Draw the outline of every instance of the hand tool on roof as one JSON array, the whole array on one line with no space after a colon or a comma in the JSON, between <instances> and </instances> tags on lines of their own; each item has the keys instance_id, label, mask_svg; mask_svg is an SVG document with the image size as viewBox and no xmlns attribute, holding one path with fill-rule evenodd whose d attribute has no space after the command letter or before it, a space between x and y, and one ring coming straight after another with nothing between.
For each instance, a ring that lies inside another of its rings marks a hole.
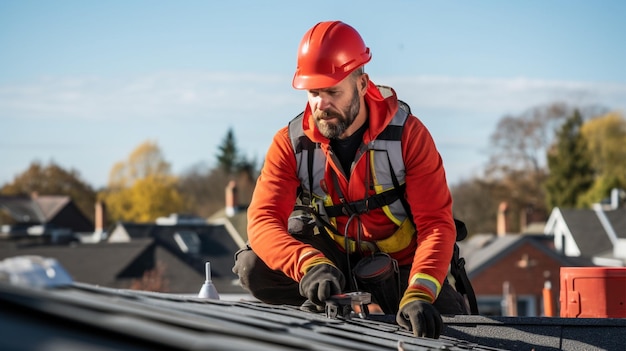
<instances>
[{"instance_id":1,"label":"hand tool on roof","mask_svg":"<svg viewBox=\"0 0 626 351\"><path fill-rule=\"evenodd\" d=\"M325 311L328 318L340 318L349 319L355 315L363 319L367 318L369 314L369 310L368 306L371 302L371 294L367 292L352 292L333 295L326 301ZM354 311L353 306L359 306L359 312Z\"/></svg>"}]
</instances>

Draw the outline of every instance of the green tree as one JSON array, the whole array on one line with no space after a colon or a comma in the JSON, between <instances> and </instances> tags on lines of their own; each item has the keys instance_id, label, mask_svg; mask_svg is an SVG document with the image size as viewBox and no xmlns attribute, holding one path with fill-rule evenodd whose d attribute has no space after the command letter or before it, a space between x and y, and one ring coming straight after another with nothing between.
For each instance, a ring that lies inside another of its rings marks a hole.
<instances>
[{"instance_id":1,"label":"green tree","mask_svg":"<svg viewBox=\"0 0 626 351\"><path fill-rule=\"evenodd\" d=\"M589 155L587 150L586 143L580 131L583 121L580 113L577 109L565 122L557 134L557 138L556 142L547 154L547 158L549 170L549 174L545 185L547 194L546 199L547 205L549 209L556 207L574 208L580 206L579 202L582 195L590 189L593 184L594 178L594 173Z\"/></svg>"},{"instance_id":2,"label":"green tree","mask_svg":"<svg viewBox=\"0 0 626 351\"><path fill-rule=\"evenodd\" d=\"M231 174L236 172L236 168L240 161L239 151L237 147L235 137L232 128L229 128L225 137L222 143L219 147L219 152L217 156L218 163L220 168L227 174Z\"/></svg>"},{"instance_id":3,"label":"green tree","mask_svg":"<svg viewBox=\"0 0 626 351\"><path fill-rule=\"evenodd\" d=\"M596 176L593 186L582 198L582 203L587 206L600 201L608 196L613 188L619 188L626 189L626 120L622 114L618 112L611 112L590 120L583 124L581 129L581 133L586 141L588 150L591 156L592 163Z\"/></svg>"},{"instance_id":4,"label":"green tree","mask_svg":"<svg viewBox=\"0 0 626 351\"><path fill-rule=\"evenodd\" d=\"M177 188L177 179L170 174L170 164L164 160L161 150L156 143L148 141L143 143L134 150L126 161L116 163L111 170L108 189L99 195L106 205L108 216L111 221L121 220L125 221L144 222L154 221L158 217L180 212L183 207L182 197Z\"/></svg>"},{"instance_id":5,"label":"green tree","mask_svg":"<svg viewBox=\"0 0 626 351\"><path fill-rule=\"evenodd\" d=\"M245 156L241 155L236 143L236 139L232 128L229 129L221 145L218 147L219 151L217 157L219 168L227 175L235 175L244 172L253 176L256 171L256 160L249 161Z\"/></svg>"},{"instance_id":6,"label":"green tree","mask_svg":"<svg viewBox=\"0 0 626 351\"><path fill-rule=\"evenodd\" d=\"M82 180L79 173L74 170L66 170L53 162L45 166L36 161L31 163L28 169L14 178L13 182L4 185L0 190L0 194L5 195L30 195L34 193L41 195L62 195L69 196L84 215L92 221L94 220L94 207L96 199L96 193L90 185Z\"/></svg>"}]
</instances>

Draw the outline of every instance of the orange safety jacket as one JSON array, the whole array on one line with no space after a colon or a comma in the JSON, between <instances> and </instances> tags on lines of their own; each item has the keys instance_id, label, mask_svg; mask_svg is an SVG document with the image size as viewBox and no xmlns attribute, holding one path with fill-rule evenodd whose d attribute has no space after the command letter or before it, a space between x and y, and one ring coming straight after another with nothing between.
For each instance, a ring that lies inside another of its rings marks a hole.
<instances>
[{"instance_id":1,"label":"orange safety jacket","mask_svg":"<svg viewBox=\"0 0 626 351\"><path fill-rule=\"evenodd\" d=\"M358 215L358 220L350 220L347 215L333 217L331 221L339 233L356 240L356 235L360 232L360 240L381 244L378 249L386 251L402 265L412 265L409 286L423 291L431 301L435 299L447 274L449 264L452 256L456 233L451 209L452 203L441 158L427 129L418 119L410 114L401 130L400 150L403 167L392 166L400 182L404 182L406 197L418 234L410 236L409 242L400 244L392 238L400 226L407 223L397 204L373 209ZM301 179L303 167L307 167L306 162L298 162L288 125L277 132L269 150L248 211L248 237L252 248L269 267L283 272L296 281L300 280L308 263L322 255L318 250L291 237L287 230L288 219L293 210L299 187L308 188ZM367 152L357 152L348 181L338 160L333 156L327 139L316 128L308 104L301 119L304 135L314 143L318 143L324 157L322 165L312 168L318 172L323 171L323 176L316 177L321 182L313 185L317 197L324 205L339 204L341 195L347 203L370 197L383 190L393 188L393 184L388 183L391 176L381 176L384 167L371 167L378 161ZM368 120L369 126L363 137L363 145L370 145L394 119L398 111L398 100L393 89L386 87L377 87L370 81L365 99L369 112ZM372 176L380 179L387 179L387 183L373 184ZM392 249L385 249L385 243L390 243ZM342 238L333 237L337 242ZM340 249L346 243L340 243ZM373 185L369 190L367 184Z\"/></svg>"},{"instance_id":2,"label":"orange safety jacket","mask_svg":"<svg viewBox=\"0 0 626 351\"><path fill-rule=\"evenodd\" d=\"M372 196L367 192L360 201L350 203L343 201L337 205L325 190L325 163L326 157L319 143L313 143L304 133L302 120L304 112L289 122L289 132L296 157L301 189L296 210L312 214L321 229L347 251L351 253L359 251L366 252L381 251L387 253L396 253L408 247L416 234L408 208L404 195L404 180L405 170L402 158L401 141L403 127L410 113L410 107L399 100L399 107L394 116L383 131L367 144L361 144L354 158L368 157L370 175L365 186L374 190L376 194ZM386 238L372 242L366 241L359 237L358 241L336 231L336 216L356 216L377 208L382 208L387 217L399 227L395 232ZM340 198L344 198L340 191L338 191Z\"/></svg>"}]
</instances>

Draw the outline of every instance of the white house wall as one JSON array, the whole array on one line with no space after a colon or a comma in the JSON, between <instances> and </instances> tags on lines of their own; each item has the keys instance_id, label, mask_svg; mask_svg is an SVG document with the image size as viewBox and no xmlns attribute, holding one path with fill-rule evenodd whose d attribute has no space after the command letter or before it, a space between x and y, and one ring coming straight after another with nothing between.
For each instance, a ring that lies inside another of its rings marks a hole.
<instances>
[{"instance_id":1,"label":"white house wall","mask_svg":"<svg viewBox=\"0 0 626 351\"><path fill-rule=\"evenodd\" d=\"M574 239L565 221L559 208L554 208L546 224L544 231L545 235L554 235L554 241L556 252L563 252L566 256L575 257L581 256L581 252Z\"/></svg>"}]
</instances>

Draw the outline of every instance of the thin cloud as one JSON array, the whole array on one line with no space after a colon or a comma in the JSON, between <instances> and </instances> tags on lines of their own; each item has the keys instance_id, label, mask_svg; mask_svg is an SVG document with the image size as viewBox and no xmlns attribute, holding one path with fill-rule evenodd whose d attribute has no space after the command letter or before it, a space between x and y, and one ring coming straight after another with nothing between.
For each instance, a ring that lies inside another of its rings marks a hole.
<instances>
[{"instance_id":1,"label":"thin cloud","mask_svg":"<svg viewBox=\"0 0 626 351\"><path fill-rule=\"evenodd\" d=\"M14 130L0 145L0 149L12 150L0 175L0 182L9 180L32 159L52 159L79 169L95 184L104 184L109 168L119 157L146 138L157 138L164 151L173 161L177 172L200 160L212 159L211 150L215 150L228 128L234 128L243 152L261 160L275 132L301 111L306 102L305 93L291 88L291 76L200 72L163 72L129 77L44 77L34 81L0 85L0 127ZM392 86L429 128L444 159L450 181L455 182L462 177L481 172L488 138L502 116L509 114L518 114L538 105L558 101L584 105L599 104L614 109L626 109L626 85L612 83L552 81L522 78L506 79L465 78L436 76L417 76L413 77L376 77L373 82ZM72 128L74 141L64 138L71 147L57 145L60 131L66 132ZM110 135L116 135L116 142L111 144ZM96 129L99 133L87 134Z\"/></svg>"},{"instance_id":2,"label":"thin cloud","mask_svg":"<svg viewBox=\"0 0 626 351\"><path fill-rule=\"evenodd\" d=\"M161 73L128 78L82 77L45 77L35 81L12 85L0 86L0 109L3 115L21 119L55 118L68 119L122 120L129 117L136 118L168 118L184 116L201 116L211 112L244 111L255 109L268 109L272 106L288 104L294 100L289 98L290 94L288 80L274 76L216 73Z\"/></svg>"},{"instance_id":3,"label":"thin cloud","mask_svg":"<svg viewBox=\"0 0 626 351\"><path fill-rule=\"evenodd\" d=\"M386 81L402 96L416 106L423 108L457 111L475 112L487 115L511 113L519 113L532 107L556 101L570 102L575 105L596 104L605 104L608 108L624 109L626 101L626 84L565 81L556 81L522 78L478 78L427 76L417 77L389 77Z\"/></svg>"},{"instance_id":4,"label":"thin cloud","mask_svg":"<svg viewBox=\"0 0 626 351\"><path fill-rule=\"evenodd\" d=\"M122 120L128 118L147 119L192 117L229 113L234 115L245 114L251 111L270 114L274 111L289 110L295 112L303 107L304 96L290 87L290 77L276 75L200 72L165 72L125 78L93 77L44 77L35 81L0 86L0 116L24 119L54 118L69 119ZM410 77L384 77L375 79L375 83L389 85L397 91L400 98L421 109L474 113L493 118L508 113L518 113L534 106L555 101L564 101L576 104L602 104L610 108L624 109L626 101L626 84L587 82L556 81L522 78L480 78L429 76Z\"/></svg>"}]
</instances>

